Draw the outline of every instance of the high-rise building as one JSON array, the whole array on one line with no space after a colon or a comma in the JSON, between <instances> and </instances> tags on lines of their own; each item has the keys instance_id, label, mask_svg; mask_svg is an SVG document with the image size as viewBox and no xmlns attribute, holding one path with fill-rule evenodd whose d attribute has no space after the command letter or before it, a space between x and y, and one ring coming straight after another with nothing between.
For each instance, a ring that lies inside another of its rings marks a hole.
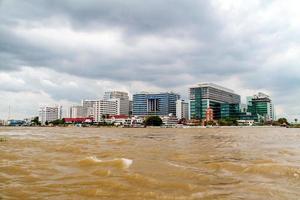
<instances>
[{"instance_id":1,"label":"high-rise building","mask_svg":"<svg viewBox=\"0 0 300 200\"><path fill-rule=\"evenodd\" d=\"M256 95L249 97L247 97L247 102L248 112L249 112L253 115L258 116L258 119L261 119L265 121L269 121L276 120L275 117L275 109L271 99L268 95L265 94L260 92Z\"/></svg>"},{"instance_id":2,"label":"high-rise building","mask_svg":"<svg viewBox=\"0 0 300 200\"><path fill-rule=\"evenodd\" d=\"M176 117L179 119L189 119L189 104L183 100L177 100L176 103Z\"/></svg>"},{"instance_id":3,"label":"high-rise building","mask_svg":"<svg viewBox=\"0 0 300 200\"><path fill-rule=\"evenodd\" d=\"M240 111L244 113L247 112L247 104L241 103L240 106Z\"/></svg>"},{"instance_id":4,"label":"high-rise building","mask_svg":"<svg viewBox=\"0 0 300 200\"><path fill-rule=\"evenodd\" d=\"M235 118L239 117L240 110L239 106L241 101L240 95L236 94L234 91L218 85L210 83L202 83L204 84L199 84L195 87L191 87L189 90L190 108L190 115L191 119L206 119L206 112L209 107L213 110L213 118L216 119L226 118L228 117Z\"/></svg>"},{"instance_id":5,"label":"high-rise building","mask_svg":"<svg viewBox=\"0 0 300 200\"><path fill-rule=\"evenodd\" d=\"M85 108L82 106L71 106L69 109L69 115L67 115L71 118L82 118L86 117L87 113Z\"/></svg>"},{"instance_id":6,"label":"high-rise building","mask_svg":"<svg viewBox=\"0 0 300 200\"><path fill-rule=\"evenodd\" d=\"M94 106L94 119L96 122L100 122L103 118L104 115L117 115L121 114L118 112L119 108L118 110L119 99L112 99L108 100L100 100L96 101L95 105Z\"/></svg>"},{"instance_id":7,"label":"high-rise building","mask_svg":"<svg viewBox=\"0 0 300 200\"><path fill-rule=\"evenodd\" d=\"M133 102L131 99L129 102L129 115L130 117L133 113Z\"/></svg>"},{"instance_id":8,"label":"high-rise building","mask_svg":"<svg viewBox=\"0 0 300 200\"><path fill-rule=\"evenodd\" d=\"M141 92L143 93L138 93L133 95L133 115L140 116L154 115L165 116L171 114L176 115L176 101L180 99L180 95L177 94L172 92L162 93L151 93Z\"/></svg>"},{"instance_id":9,"label":"high-rise building","mask_svg":"<svg viewBox=\"0 0 300 200\"><path fill-rule=\"evenodd\" d=\"M118 113L122 115L129 115L129 96L127 92L115 91L108 91L110 92L105 92L104 97L103 99L105 100L118 99Z\"/></svg>"},{"instance_id":10,"label":"high-rise building","mask_svg":"<svg viewBox=\"0 0 300 200\"><path fill-rule=\"evenodd\" d=\"M98 100L82 100L82 104L81 102L84 112L85 112L85 116L83 117L89 117L94 118L94 107L97 101Z\"/></svg>"},{"instance_id":11,"label":"high-rise building","mask_svg":"<svg viewBox=\"0 0 300 200\"><path fill-rule=\"evenodd\" d=\"M51 122L62 118L62 107L60 106L41 106L39 109L39 120L43 125L47 122Z\"/></svg>"}]
</instances>

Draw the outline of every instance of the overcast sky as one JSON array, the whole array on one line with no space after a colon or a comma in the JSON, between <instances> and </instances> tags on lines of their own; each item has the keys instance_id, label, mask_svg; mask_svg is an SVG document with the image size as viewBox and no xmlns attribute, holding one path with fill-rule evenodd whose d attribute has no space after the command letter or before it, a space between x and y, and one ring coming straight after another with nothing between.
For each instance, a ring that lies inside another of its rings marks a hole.
<instances>
[{"instance_id":1,"label":"overcast sky","mask_svg":"<svg viewBox=\"0 0 300 200\"><path fill-rule=\"evenodd\" d=\"M260 91L271 95L275 104L278 117L284 116L290 119L300 118L300 23L300 2L296 0L250 0L154 0L148 1L134 0L0 0L0 118L7 119L10 104L12 117L19 118L36 115L40 104L61 104L65 106L79 103L81 99L92 99L101 98L105 90L116 90L127 91L131 94L141 91L176 91L185 99L188 95L188 87L201 82L213 82L232 89L242 96L242 99Z\"/></svg>"}]
</instances>

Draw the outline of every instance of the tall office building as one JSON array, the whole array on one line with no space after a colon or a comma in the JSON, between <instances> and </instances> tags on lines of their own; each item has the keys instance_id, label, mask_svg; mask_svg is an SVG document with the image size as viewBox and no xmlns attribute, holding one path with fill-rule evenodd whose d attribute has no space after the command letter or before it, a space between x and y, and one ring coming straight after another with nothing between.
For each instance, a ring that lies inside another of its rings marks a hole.
<instances>
[{"instance_id":1,"label":"tall office building","mask_svg":"<svg viewBox=\"0 0 300 200\"><path fill-rule=\"evenodd\" d=\"M39 120L43 126L47 122L51 122L62 118L62 106L58 106L59 105L55 106L41 106L39 109Z\"/></svg>"},{"instance_id":2,"label":"tall office building","mask_svg":"<svg viewBox=\"0 0 300 200\"><path fill-rule=\"evenodd\" d=\"M105 92L104 97L103 99L105 100L118 99L118 113L124 115L129 115L129 96L127 92L115 91L111 91L109 92Z\"/></svg>"},{"instance_id":3,"label":"tall office building","mask_svg":"<svg viewBox=\"0 0 300 200\"><path fill-rule=\"evenodd\" d=\"M215 84L209 83L203 83L189 89L190 111L190 117L193 119L206 119L206 112L209 107L213 110L213 119L218 119L230 117L233 118L239 118L240 106L241 99L239 94L234 93L234 91Z\"/></svg>"},{"instance_id":4,"label":"tall office building","mask_svg":"<svg viewBox=\"0 0 300 200\"><path fill-rule=\"evenodd\" d=\"M118 112L119 108L118 110L119 99L112 99L108 100L99 100L95 102L94 109L94 119L96 122L100 122L102 119L104 114L105 115L117 115L121 114Z\"/></svg>"},{"instance_id":5,"label":"tall office building","mask_svg":"<svg viewBox=\"0 0 300 200\"><path fill-rule=\"evenodd\" d=\"M265 94L260 92L256 95L249 97L247 97L247 104L248 112L249 112L253 115L258 116L258 119L261 119L265 121L269 121L276 120L275 117L275 109L271 99L268 95Z\"/></svg>"},{"instance_id":6,"label":"tall office building","mask_svg":"<svg viewBox=\"0 0 300 200\"><path fill-rule=\"evenodd\" d=\"M189 119L189 104L183 100L177 100L176 103L176 115L177 119Z\"/></svg>"},{"instance_id":7,"label":"tall office building","mask_svg":"<svg viewBox=\"0 0 300 200\"><path fill-rule=\"evenodd\" d=\"M138 93L133 95L133 115L142 116L152 115L156 115L163 116L171 114L176 115L176 101L180 99L180 97L178 94L170 92L164 93L151 93L141 92L143 93Z\"/></svg>"}]
</instances>

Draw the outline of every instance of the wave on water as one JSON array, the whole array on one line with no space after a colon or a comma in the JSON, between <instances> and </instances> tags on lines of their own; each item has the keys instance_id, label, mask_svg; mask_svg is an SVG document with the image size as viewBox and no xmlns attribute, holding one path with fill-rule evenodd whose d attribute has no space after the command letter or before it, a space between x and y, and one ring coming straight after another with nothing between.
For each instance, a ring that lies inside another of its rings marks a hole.
<instances>
[{"instance_id":1,"label":"wave on water","mask_svg":"<svg viewBox=\"0 0 300 200\"><path fill-rule=\"evenodd\" d=\"M174 167L181 168L185 170L186 169L196 170L199 171L200 169L199 168L190 166L186 166L174 163L170 162L167 162L169 165Z\"/></svg>"},{"instance_id":2,"label":"wave on water","mask_svg":"<svg viewBox=\"0 0 300 200\"><path fill-rule=\"evenodd\" d=\"M127 169L132 165L133 161L133 160L125 158L119 158L108 160L103 160L99 159L95 156L90 156L78 162L83 166L93 166L97 165L98 166L115 167L121 169Z\"/></svg>"}]
</instances>

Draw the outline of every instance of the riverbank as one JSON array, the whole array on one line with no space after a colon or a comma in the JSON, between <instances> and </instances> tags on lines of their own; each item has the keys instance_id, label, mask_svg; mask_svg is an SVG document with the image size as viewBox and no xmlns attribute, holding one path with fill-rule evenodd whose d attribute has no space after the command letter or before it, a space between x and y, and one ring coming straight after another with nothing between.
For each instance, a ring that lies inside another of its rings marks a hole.
<instances>
[{"instance_id":1,"label":"riverbank","mask_svg":"<svg viewBox=\"0 0 300 200\"><path fill-rule=\"evenodd\" d=\"M169 127L171 126L166 127L162 126L157 126L137 127L132 127L112 126L80 126L71 125L67 126L0 126L0 128L84 128L86 129L91 128L95 128L95 129L99 128L99 129L103 128L118 129L122 128L129 129L142 129L146 128L153 129L209 129L213 129L226 128L224 129L230 128L228 129L232 128L236 129L237 128L300 128L300 126L295 127L291 126L292 127L271 126L181 126L175 127L177 126Z\"/></svg>"}]
</instances>

